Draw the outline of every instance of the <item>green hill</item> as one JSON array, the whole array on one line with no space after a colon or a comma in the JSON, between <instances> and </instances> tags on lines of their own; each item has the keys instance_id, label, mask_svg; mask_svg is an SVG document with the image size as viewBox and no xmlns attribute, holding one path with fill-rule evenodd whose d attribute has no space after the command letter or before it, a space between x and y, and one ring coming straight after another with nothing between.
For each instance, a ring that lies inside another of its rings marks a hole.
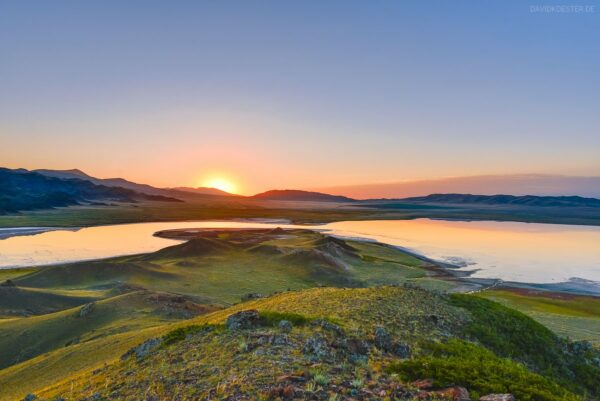
<instances>
[{"instance_id":1,"label":"green hill","mask_svg":"<svg viewBox=\"0 0 600 401\"><path fill-rule=\"evenodd\" d=\"M308 230L179 230L159 234L187 241L153 253L30 269L3 276L12 281L2 289L20 295L0 298L0 311L17 307L35 310L41 315L0 320L0 400L19 400L31 392L48 401L62 398L67 401L122 399L182 400L211 399L364 399L454 399L467 390L473 399L488 393L513 393L519 400L539 401L599 399L600 354L586 342L569 342L526 315L484 298L496 297L504 303L513 302L526 313L526 301L511 299L499 290L472 295L447 295L447 291L464 285L429 264L395 248L380 244L339 239ZM574 313L590 318L597 310L578 299L567 302L543 301L563 314ZM540 307L541 301L527 298L531 309Z\"/></svg>"},{"instance_id":2,"label":"green hill","mask_svg":"<svg viewBox=\"0 0 600 401\"><path fill-rule=\"evenodd\" d=\"M125 355L119 360L95 371L72 376L36 392L44 399L126 399L271 399L293 397L301 399L341 399L350 397L360 399L445 399L465 390L474 398L490 392L513 393L520 400L583 400L583 395L596 400L599 394L596 382L600 369L592 365L593 351L577 350L528 317L495 303L473 296L448 297L417 288L379 287L363 289L345 289L323 288L278 294L268 298L251 301L155 331L140 334L139 343L153 335L155 339ZM503 328L514 326L515 330L498 336L498 342L488 342L482 326L500 334ZM529 359L531 342L536 340L540 358ZM11 393L18 397L35 388L20 381L21 393ZM554 370L555 358L560 358L560 367ZM282 319L293 324L281 324Z\"/></svg>"}]
</instances>

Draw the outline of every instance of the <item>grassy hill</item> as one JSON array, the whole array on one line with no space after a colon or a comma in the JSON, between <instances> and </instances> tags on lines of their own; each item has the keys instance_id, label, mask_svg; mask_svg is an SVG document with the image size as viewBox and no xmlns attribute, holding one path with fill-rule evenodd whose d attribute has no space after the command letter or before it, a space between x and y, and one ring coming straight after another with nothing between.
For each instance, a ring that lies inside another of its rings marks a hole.
<instances>
[{"instance_id":1,"label":"grassy hill","mask_svg":"<svg viewBox=\"0 0 600 401\"><path fill-rule=\"evenodd\" d=\"M97 185L89 181L77 178L67 179L51 177L38 173L25 170L12 170L0 167L0 214L6 214L32 210L102 202L135 202L139 200L170 202L182 202L177 198L159 195L152 195L120 187L110 187L102 185Z\"/></svg>"},{"instance_id":2,"label":"grassy hill","mask_svg":"<svg viewBox=\"0 0 600 401\"><path fill-rule=\"evenodd\" d=\"M431 281L422 261L385 245L336 240L308 230L285 231L285 235L274 231L262 230L245 231L241 230L204 233L198 238L189 237L189 242L163 249L155 253L47 267L30 274L13 279L17 286L49 290L102 291L127 284L155 291L161 291L203 297L203 302L227 305L239 301L243 295L256 292L265 294L290 289L302 289L321 285L358 287L384 283L398 283L423 280L424 285L437 285L441 288L449 287L449 283Z\"/></svg>"},{"instance_id":3,"label":"grassy hill","mask_svg":"<svg viewBox=\"0 0 600 401\"><path fill-rule=\"evenodd\" d=\"M573 350L568 344L528 317L498 304L473 296L448 297L417 288L379 287L363 289L321 288L278 294L268 298L250 301L187 321L140 333L137 338L140 343L151 336L156 339L102 368L74 375L57 383L49 382L44 390L18 379L21 392L11 391L13 397L21 397L30 389L46 400L61 397L67 400L92 399L127 399L186 400L211 398L228 399L268 399L285 398L290 395L303 399L342 399L350 397L360 399L426 398L445 399L465 387L473 398L491 392L509 392L524 400L582 400L585 392L590 399L598 399L598 389L593 380L600 371L590 363L592 354ZM236 329L227 319L238 312L257 310L257 320L239 320L250 324L246 329ZM515 330L498 336L500 346L489 342L480 328L484 325L500 334L507 324L514 326ZM529 359L531 341L538 341L542 358ZM571 376L575 368L587 372L593 376ZM560 367L568 370L551 369L556 357L561 359ZM292 322L291 328L281 320ZM415 380L432 379L430 383Z\"/></svg>"},{"instance_id":4,"label":"grassy hill","mask_svg":"<svg viewBox=\"0 0 600 401\"><path fill-rule=\"evenodd\" d=\"M48 400L151 399L155 400L238 399L270 399L295 397L302 399L445 399L466 389L473 398L492 392L511 392L520 400L549 401L599 399L600 354L585 343L571 343L528 316L486 299L495 297L508 306L509 298L501 289L472 295L447 295L446 291L462 285L436 272L431 265L397 249L380 244L339 239L308 230L175 230L158 234L187 241L149 254L21 270L0 276L11 284L0 287L21 297L0 297L0 311L18 307L36 312L36 316L22 317L17 313L0 320L0 400L20 400L29 392ZM588 318L597 311L582 300L571 299L552 307L563 316L569 313ZM247 329L237 330L226 324L230 315L256 309L257 313ZM537 304L555 302L527 298L532 311ZM512 301L527 314L525 302ZM432 379L424 384L414 380Z\"/></svg>"}]
</instances>

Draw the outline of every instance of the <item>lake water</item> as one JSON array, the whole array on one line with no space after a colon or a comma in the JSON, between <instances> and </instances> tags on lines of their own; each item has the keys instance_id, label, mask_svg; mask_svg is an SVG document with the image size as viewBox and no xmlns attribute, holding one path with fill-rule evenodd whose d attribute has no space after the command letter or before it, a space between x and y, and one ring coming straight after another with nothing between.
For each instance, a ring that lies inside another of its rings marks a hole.
<instances>
[{"instance_id":1,"label":"lake water","mask_svg":"<svg viewBox=\"0 0 600 401\"><path fill-rule=\"evenodd\" d=\"M506 222L471 222L419 219L413 220L361 221L347 221L315 226L300 226L278 223L240 222L177 222L129 224L49 231L32 235L22 235L0 239L0 268L20 267L109 257L114 256L150 252L177 243L173 240L154 237L153 233L161 230L187 228L245 228L262 227L305 228L315 229L339 236L369 239L402 247L433 259L461 266L460 270L477 270L472 277L497 278L509 281L540 283L557 283L579 278L598 282L600 289L600 227Z\"/></svg>"}]
</instances>

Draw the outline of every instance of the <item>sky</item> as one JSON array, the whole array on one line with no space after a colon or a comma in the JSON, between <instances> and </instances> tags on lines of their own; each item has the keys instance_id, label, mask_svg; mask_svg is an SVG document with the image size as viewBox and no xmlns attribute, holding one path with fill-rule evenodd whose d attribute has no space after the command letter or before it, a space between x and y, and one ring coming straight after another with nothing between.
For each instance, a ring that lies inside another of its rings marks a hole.
<instances>
[{"instance_id":1,"label":"sky","mask_svg":"<svg viewBox=\"0 0 600 401\"><path fill-rule=\"evenodd\" d=\"M492 174L526 174L600 175L600 2L558 2L562 5L588 5L582 13L535 8L545 3L518 1L279 1L257 0L223 1L39 1L1 0L0 5L0 165L12 168L80 169L99 178L121 177L158 186L198 186L214 180L231 181L238 193L250 194L268 189L329 187Z\"/></svg>"}]
</instances>

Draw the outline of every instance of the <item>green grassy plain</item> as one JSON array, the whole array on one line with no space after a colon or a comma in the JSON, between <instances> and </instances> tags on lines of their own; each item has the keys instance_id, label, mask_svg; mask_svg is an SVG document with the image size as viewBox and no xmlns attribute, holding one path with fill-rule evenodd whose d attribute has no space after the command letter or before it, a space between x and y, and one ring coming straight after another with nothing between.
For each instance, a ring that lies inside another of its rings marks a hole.
<instances>
[{"instance_id":1,"label":"green grassy plain","mask_svg":"<svg viewBox=\"0 0 600 401\"><path fill-rule=\"evenodd\" d=\"M532 291L517 289L498 289L481 292L479 295L520 311L546 326L559 335L579 341L584 340L589 341L600 349L600 297L582 296L541 291Z\"/></svg>"}]
</instances>

